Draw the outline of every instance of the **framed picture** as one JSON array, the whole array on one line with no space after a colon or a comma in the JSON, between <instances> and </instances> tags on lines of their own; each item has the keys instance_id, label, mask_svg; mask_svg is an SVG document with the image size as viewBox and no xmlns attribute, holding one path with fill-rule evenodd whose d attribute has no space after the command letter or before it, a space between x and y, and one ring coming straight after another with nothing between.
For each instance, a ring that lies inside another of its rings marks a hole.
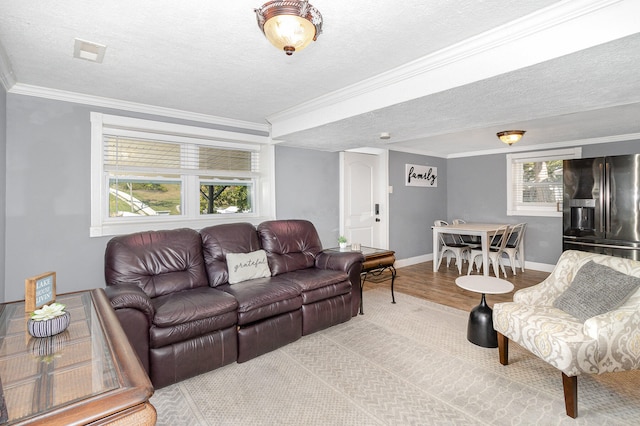
<instances>
[{"instance_id":1,"label":"framed picture","mask_svg":"<svg viewBox=\"0 0 640 426\"><path fill-rule=\"evenodd\" d=\"M56 272L49 272L25 279L25 312L31 312L43 306L55 302L56 296Z\"/></svg>"},{"instance_id":2,"label":"framed picture","mask_svg":"<svg viewBox=\"0 0 640 426\"><path fill-rule=\"evenodd\" d=\"M405 164L405 186L430 187L437 187L438 174L437 167L423 165Z\"/></svg>"}]
</instances>

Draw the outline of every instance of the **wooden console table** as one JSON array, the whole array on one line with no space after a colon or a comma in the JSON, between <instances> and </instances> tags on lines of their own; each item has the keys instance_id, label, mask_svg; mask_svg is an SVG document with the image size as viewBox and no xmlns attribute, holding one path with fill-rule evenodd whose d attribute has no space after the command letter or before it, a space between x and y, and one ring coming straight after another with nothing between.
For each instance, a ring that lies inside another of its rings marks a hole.
<instances>
[{"instance_id":1,"label":"wooden console table","mask_svg":"<svg viewBox=\"0 0 640 426\"><path fill-rule=\"evenodd\" d=\"M0 425L29 424L64 425L75 424L107 424L115 422L122 424L153 425L156 420L156 411L148 401L153 392L152 385L121 327L103 290L98 289L89 291L59 295L56 301L66 305L66 309L71 315L71 323L63 333L47 338L33 338L28 333L24 301L0 305L0 409Z\"/></svg>"}]
</instances>

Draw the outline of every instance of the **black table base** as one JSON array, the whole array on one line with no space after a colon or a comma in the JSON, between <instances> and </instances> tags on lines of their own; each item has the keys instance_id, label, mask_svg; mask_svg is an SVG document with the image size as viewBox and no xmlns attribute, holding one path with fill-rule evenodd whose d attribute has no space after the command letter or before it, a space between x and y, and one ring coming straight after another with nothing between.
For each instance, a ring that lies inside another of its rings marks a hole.
<instances>
[{"instance_id":1,"label":"black table base","mask_svg":"<svg viewBox=\"0 0 640 426\"><path fill-rule=\"evenodd\" d=\"M359 314L362 315L364 314L363 307L363 290L364 284L368 275L376 276L380 276L385 270L389 269L392 275L391 280L391 287L392 303L395 304L394 286L394 282L396 277L396 268L392 265L388 265L384 266L380 266L376 268L370 269L361 273L360 292L360 310Z\"/></svg>"},{"instance_id":2,"label":"black table base","mask_svg":"<svg viewBox=\"0 0 640 426\"><path fill-rule=\"evenodd\" d=\"M495 348L498 346L497 339L497 334L493 326L492 314L492 310L486 303L485 295L483 292L480 304L472 309L469 316L467 334L467 338L470 342L482 347L491 348Z\"/></svg>"}]
</instances>

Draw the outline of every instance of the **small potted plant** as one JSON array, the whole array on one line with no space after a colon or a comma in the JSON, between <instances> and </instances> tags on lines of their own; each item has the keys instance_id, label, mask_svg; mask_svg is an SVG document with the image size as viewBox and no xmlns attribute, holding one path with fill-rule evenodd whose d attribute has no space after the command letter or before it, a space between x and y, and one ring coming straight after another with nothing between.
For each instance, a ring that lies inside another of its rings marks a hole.
<instances>
[{"instance_id":1,"label":"small potted plant","mask_svg":"<svg viewBox=\"0 0 640 426\"><path fill-rule=\"evenodd\" d=\"M60 303L55 302L49 305L45 305L34 311L28 321L28 330L31 335L35 337L49 337L63 332L68 326L70 322L70 314L64 310L66 306Z\"/></svg>"},{"instance_id":2,"label":"small potted plant","mask_svg":"<svg viewBox=\"0 0 640 426\"><path fill-rule=\"evenodd\" d=\"M342 248L346 248L347 246L347 241L346 237L345 237L341 235L338 239L339 247Z\"/></svg>"}]
</instances>

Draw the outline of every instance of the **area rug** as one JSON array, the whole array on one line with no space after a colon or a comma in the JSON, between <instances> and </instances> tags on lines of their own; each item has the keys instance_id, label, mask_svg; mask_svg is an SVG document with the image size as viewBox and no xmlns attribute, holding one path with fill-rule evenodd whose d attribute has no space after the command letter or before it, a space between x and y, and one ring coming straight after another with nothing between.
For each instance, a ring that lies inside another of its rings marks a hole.
<instances>
[{"instance_id":1,"label":"area rug","mask_svg":"<svg viewBox=\"0 0 640 426\"><path fill-rule=\"evenodd\" d=\"M468 313L396 292L396 304L391 304L389 290L372 289L365 292L366 313L345 323L303 338L278 350L241 364L233 364L156 391L150 402L157 408L159 425L490 425L636 425L640 416L640 371L579 377L579 416L576 420L566 417L560 372L514 344L510 344L510 366L499 365L497 349L480 348L465 340Z\"/></svg>"}]
</instances>

